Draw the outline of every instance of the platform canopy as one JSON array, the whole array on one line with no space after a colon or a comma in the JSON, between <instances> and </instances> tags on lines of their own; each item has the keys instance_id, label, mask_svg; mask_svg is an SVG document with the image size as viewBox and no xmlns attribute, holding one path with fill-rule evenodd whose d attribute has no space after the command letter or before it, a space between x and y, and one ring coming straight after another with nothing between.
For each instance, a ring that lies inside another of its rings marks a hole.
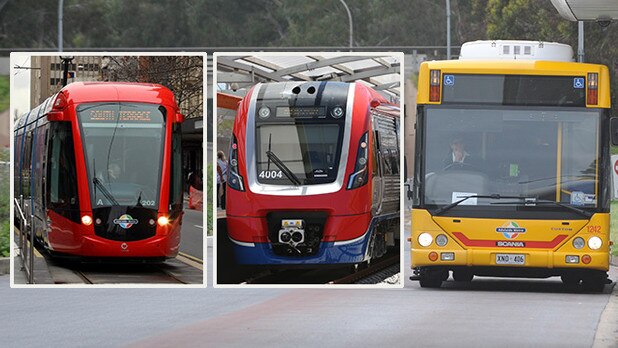
<instances>
[{"instance_id":1,"label":"platform canopy","mask_svg":"<svg viewBox=\"0 0 618 348\"><path fill-rule=\"evenodd\" d=\"M563 18L573 21L597 21L618 20L618 0L550 0Z\"/></svg>"},{"instance_id":2,"label":"platform canopy","mask_svg":"<svg viewBox=\"0 0 618 348\"><path fill-rule=\"evenodd\" d=\"M317 55L281 55L233 56L217 56L217 84L226 84L240 89L261 82L296 81L336 81L349 82L358 81L380 91L392 100L400 98L400 70L402 63L393 57L376 55L371 57L363 56L348 56L342 53L335 56Z\"/></svg>"}]
</instances>

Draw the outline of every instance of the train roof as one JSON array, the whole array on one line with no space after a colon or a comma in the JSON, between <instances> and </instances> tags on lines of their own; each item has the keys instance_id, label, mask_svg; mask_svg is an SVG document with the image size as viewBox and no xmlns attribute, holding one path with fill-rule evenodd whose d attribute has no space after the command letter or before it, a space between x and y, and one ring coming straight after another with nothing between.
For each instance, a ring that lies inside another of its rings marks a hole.
<instances>
[{"instance_id":1,"label":"train roof","mask_svg":"<svg viewBox=\"0 0 618 348\"><path fill-rule=\"evenodd\" d=\"M391 105L389 106L399 108L399 103L391 100L386 96L377 91L370 86L360 82L324 81L284 81L280 82L266 82L261 84L264 85L274 86L276 88L270 88L269 94L266 98L271 98L285 95L295 87L305 85L327 85L334 86L332 85L346 86L345 88L351 84L355 84L361 88L366 89L371 96L371 98L379 100L381 105Z\"/></svg>"}]
</instances>

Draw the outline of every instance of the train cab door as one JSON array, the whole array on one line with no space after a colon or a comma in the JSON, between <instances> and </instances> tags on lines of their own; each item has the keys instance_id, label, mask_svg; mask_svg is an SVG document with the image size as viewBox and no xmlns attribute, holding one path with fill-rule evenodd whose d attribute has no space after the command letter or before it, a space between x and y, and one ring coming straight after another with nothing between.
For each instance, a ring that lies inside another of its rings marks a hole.
<instances>
[{"instance_id":1,"label":"train cab door","mask_svg":"<svg viewBox=\"0 0 618 348\"><path fill-rule=\"evenodd\" d=\"M382 172L382 165L380 143L380 136L377 123L375 117L372 117L372 147L371 151L372 173L372 216L379 215L382 209L382 201L384 190L384 182Z\"/></svg>"}]
</instances>

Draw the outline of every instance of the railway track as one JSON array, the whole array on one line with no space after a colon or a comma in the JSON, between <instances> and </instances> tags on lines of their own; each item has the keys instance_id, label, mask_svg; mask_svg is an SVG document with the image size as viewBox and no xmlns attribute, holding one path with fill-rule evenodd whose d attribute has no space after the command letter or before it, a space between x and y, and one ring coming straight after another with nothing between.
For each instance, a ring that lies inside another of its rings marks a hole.
<instances>
[{"instance_id":1,"label":"railway track","mask_svg":"<svg viewBox=\"0 0 618 348\"><path fill-rule=\"evenodd\" d=\"M392 277L399 274L399 257L398 253L390 253L374 261L369 266L355 269L351 269L351 267L343 268L313 269L291 269L278 271L272 270L265 270L259 271L244 279L240 284L347 284L353 284L357 283L368 284L377 284L388 278Z\"/></svg>"}]
</instances>

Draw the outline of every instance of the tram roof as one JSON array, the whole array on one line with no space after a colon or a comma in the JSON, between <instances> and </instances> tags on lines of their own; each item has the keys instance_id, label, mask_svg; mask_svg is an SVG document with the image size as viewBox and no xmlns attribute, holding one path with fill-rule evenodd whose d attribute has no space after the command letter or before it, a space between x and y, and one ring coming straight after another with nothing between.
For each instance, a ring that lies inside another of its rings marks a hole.
<instances>
[{"instance_id":1,"label":"tram roof","mask_svg":"<svg viewBox=\"0 0 618 348\"><path fill-rule=\"evenodd\" d=\"M173 93L167 88L161 85L145 83L117 82L78 82L67 85L60 91L65 93L68 102L79 103L105 101L122 101L145 102L176 106L176 104Z\"/></svg>"}]
</instances>

